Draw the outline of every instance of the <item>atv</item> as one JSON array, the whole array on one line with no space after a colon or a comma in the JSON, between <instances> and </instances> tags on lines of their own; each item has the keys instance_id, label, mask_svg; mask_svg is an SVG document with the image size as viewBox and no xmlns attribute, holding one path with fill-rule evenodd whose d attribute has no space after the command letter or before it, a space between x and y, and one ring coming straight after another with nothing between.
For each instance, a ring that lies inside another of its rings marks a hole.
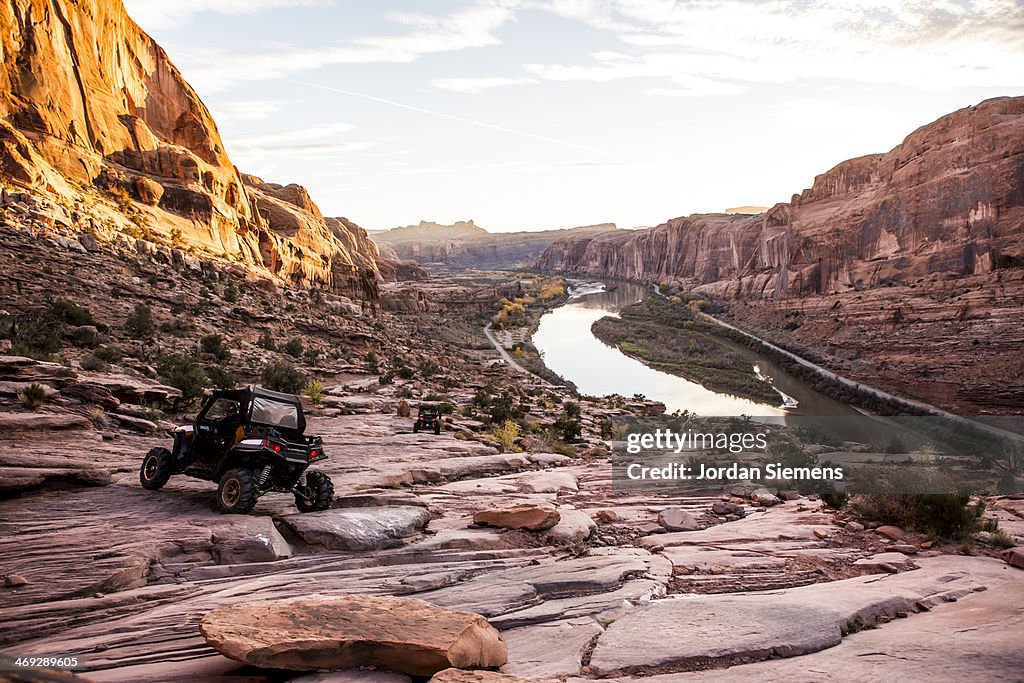
<instances>
[{"instance_id":1,"label":"atv","mask_svg":"<svg viewBox=\"0 0 1024 683\"><path fill-rule=\"evenodd\" d=\"M413 432L418 433L421 429L426 430L433 430L434 434L440 434L441 424L441 419L440 412L436 406L420 405L418 412L418 416L413 426Z\"/></svg>"},{"instance_id":2,"label":"atv","mask_svg":"<svg viewBox=\"0 0 1024 683\"><path fill-rule=\"evenodd\" d=\"M331 506L334 493L333 484L327 475L317 471L306 471L310 464L326 460L321 437L305 437L306 422L300 400L295 396L251 386L243 389L215 390L206 399L193 425L179 426L174 433L173 449L158 447L151 449L144 458L140 470L140 485L149 490L161 489L173 473L218 482L217 505L222 512L244 514L252 510L260 496L271 491L292 493L299 512L323 511Z\"/></svg>"}]
</instances>

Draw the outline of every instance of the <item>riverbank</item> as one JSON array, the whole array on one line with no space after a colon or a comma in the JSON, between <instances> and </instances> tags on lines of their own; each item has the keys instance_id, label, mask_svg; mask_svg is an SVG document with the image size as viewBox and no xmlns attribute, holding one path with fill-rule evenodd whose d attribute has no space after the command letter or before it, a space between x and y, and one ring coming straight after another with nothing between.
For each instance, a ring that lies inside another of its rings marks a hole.
<instances>
[{"instance_id":1,"label":"riverbank","mask_svg":"<svg viewBox=\"0 0 1024 683\"><path fill-rule=\"evenodd\" d=\"M686 305L655 297L649 297L622 310L619 317L606 317L598 320L591 329L596 338L655 369L696 382L711 390L771 405L780 404L781 396L771 385L754 374L751 363L723 340L714 325L697 319L690 307L699 305L698 300L689 300Z\"/></svg>"}]
</instances>

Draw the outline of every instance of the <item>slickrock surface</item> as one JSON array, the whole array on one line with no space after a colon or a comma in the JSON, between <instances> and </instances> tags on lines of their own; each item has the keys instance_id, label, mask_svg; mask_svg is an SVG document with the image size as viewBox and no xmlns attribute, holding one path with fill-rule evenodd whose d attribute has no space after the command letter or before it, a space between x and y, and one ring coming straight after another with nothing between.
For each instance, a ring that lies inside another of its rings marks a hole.
<instances>
[{"instance_id":1,"label":"slickrock surface","mask_svg":"<svg viewBox=\"0 0 1024 683\"><path fill-rule=\"evenodd\" d=\"M414 675L431 675L446 668L499 667L507 661L507 648L499 633L478 615L434 606L421 600L406 598L360 596L312 596L287 600L241 603L214 611L204 616L200 624L201 633L213 647L230 658L264 668L306 670L377 666Z\"/></svg>"}]
</instances>

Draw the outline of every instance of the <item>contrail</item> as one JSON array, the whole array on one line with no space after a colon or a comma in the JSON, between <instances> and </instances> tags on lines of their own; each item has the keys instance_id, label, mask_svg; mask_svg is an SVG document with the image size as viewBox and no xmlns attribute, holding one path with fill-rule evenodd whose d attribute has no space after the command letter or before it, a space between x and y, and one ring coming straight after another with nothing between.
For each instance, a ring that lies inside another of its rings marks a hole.
<instances>
[{"instance_id":1,"label":"contrail","mask_svg":"<svg viewBox=\"0 0 1024 683\"><path fill-rule=\"evenodd\" d=\"M524 131L509 128L477 120L414 106L371 95L303 81L282 78L283 81L382 103L404 109L494 130L505 133L534 139L553 144L605 155L611 155L607 151L551 138Z\"/></svg>"}]
</instances>

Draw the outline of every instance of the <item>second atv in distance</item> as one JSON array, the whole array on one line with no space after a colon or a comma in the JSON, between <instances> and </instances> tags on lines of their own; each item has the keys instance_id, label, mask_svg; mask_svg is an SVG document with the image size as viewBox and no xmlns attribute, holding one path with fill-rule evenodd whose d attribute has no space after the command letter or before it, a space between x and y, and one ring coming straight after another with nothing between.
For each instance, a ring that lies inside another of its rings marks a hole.
<instances>
[{"instance_id":1,"label":"second atv in distance","mask_svg":"<svg viewBox=\"0 0 1024 683\"><path fill-rule=\"evenodd\" d=\"M440 434L441 424L441 415L439 410L436 406L420 404L417 418L413 426L413 432L417 433L421 430L432 430L435 435Z\"/></svg>"},{"instance_id":2,"label":"second atv in distance","mask_svg":"<svg viewBox=\"0 0 1024 683\"><path fill-rule=\"evenodd\" d=\"M145 489L155 490L161 488L173 474L181 473L201 479L218 482L217 505L222 512L244 514L252 509L260 496L271 491L292 493L299 512L320 511L332 506L334 493L333 484L325 473L307 470L310 464L326 459L321 438L304 436L306 422L300 400L294 395L278 393L257 387L243 389L217 390L207 397L193 425L180 426L175 430L173 450L160 447L151 449L144 459L140 469L140 482Z\"/></svg>"}]
</instances>

